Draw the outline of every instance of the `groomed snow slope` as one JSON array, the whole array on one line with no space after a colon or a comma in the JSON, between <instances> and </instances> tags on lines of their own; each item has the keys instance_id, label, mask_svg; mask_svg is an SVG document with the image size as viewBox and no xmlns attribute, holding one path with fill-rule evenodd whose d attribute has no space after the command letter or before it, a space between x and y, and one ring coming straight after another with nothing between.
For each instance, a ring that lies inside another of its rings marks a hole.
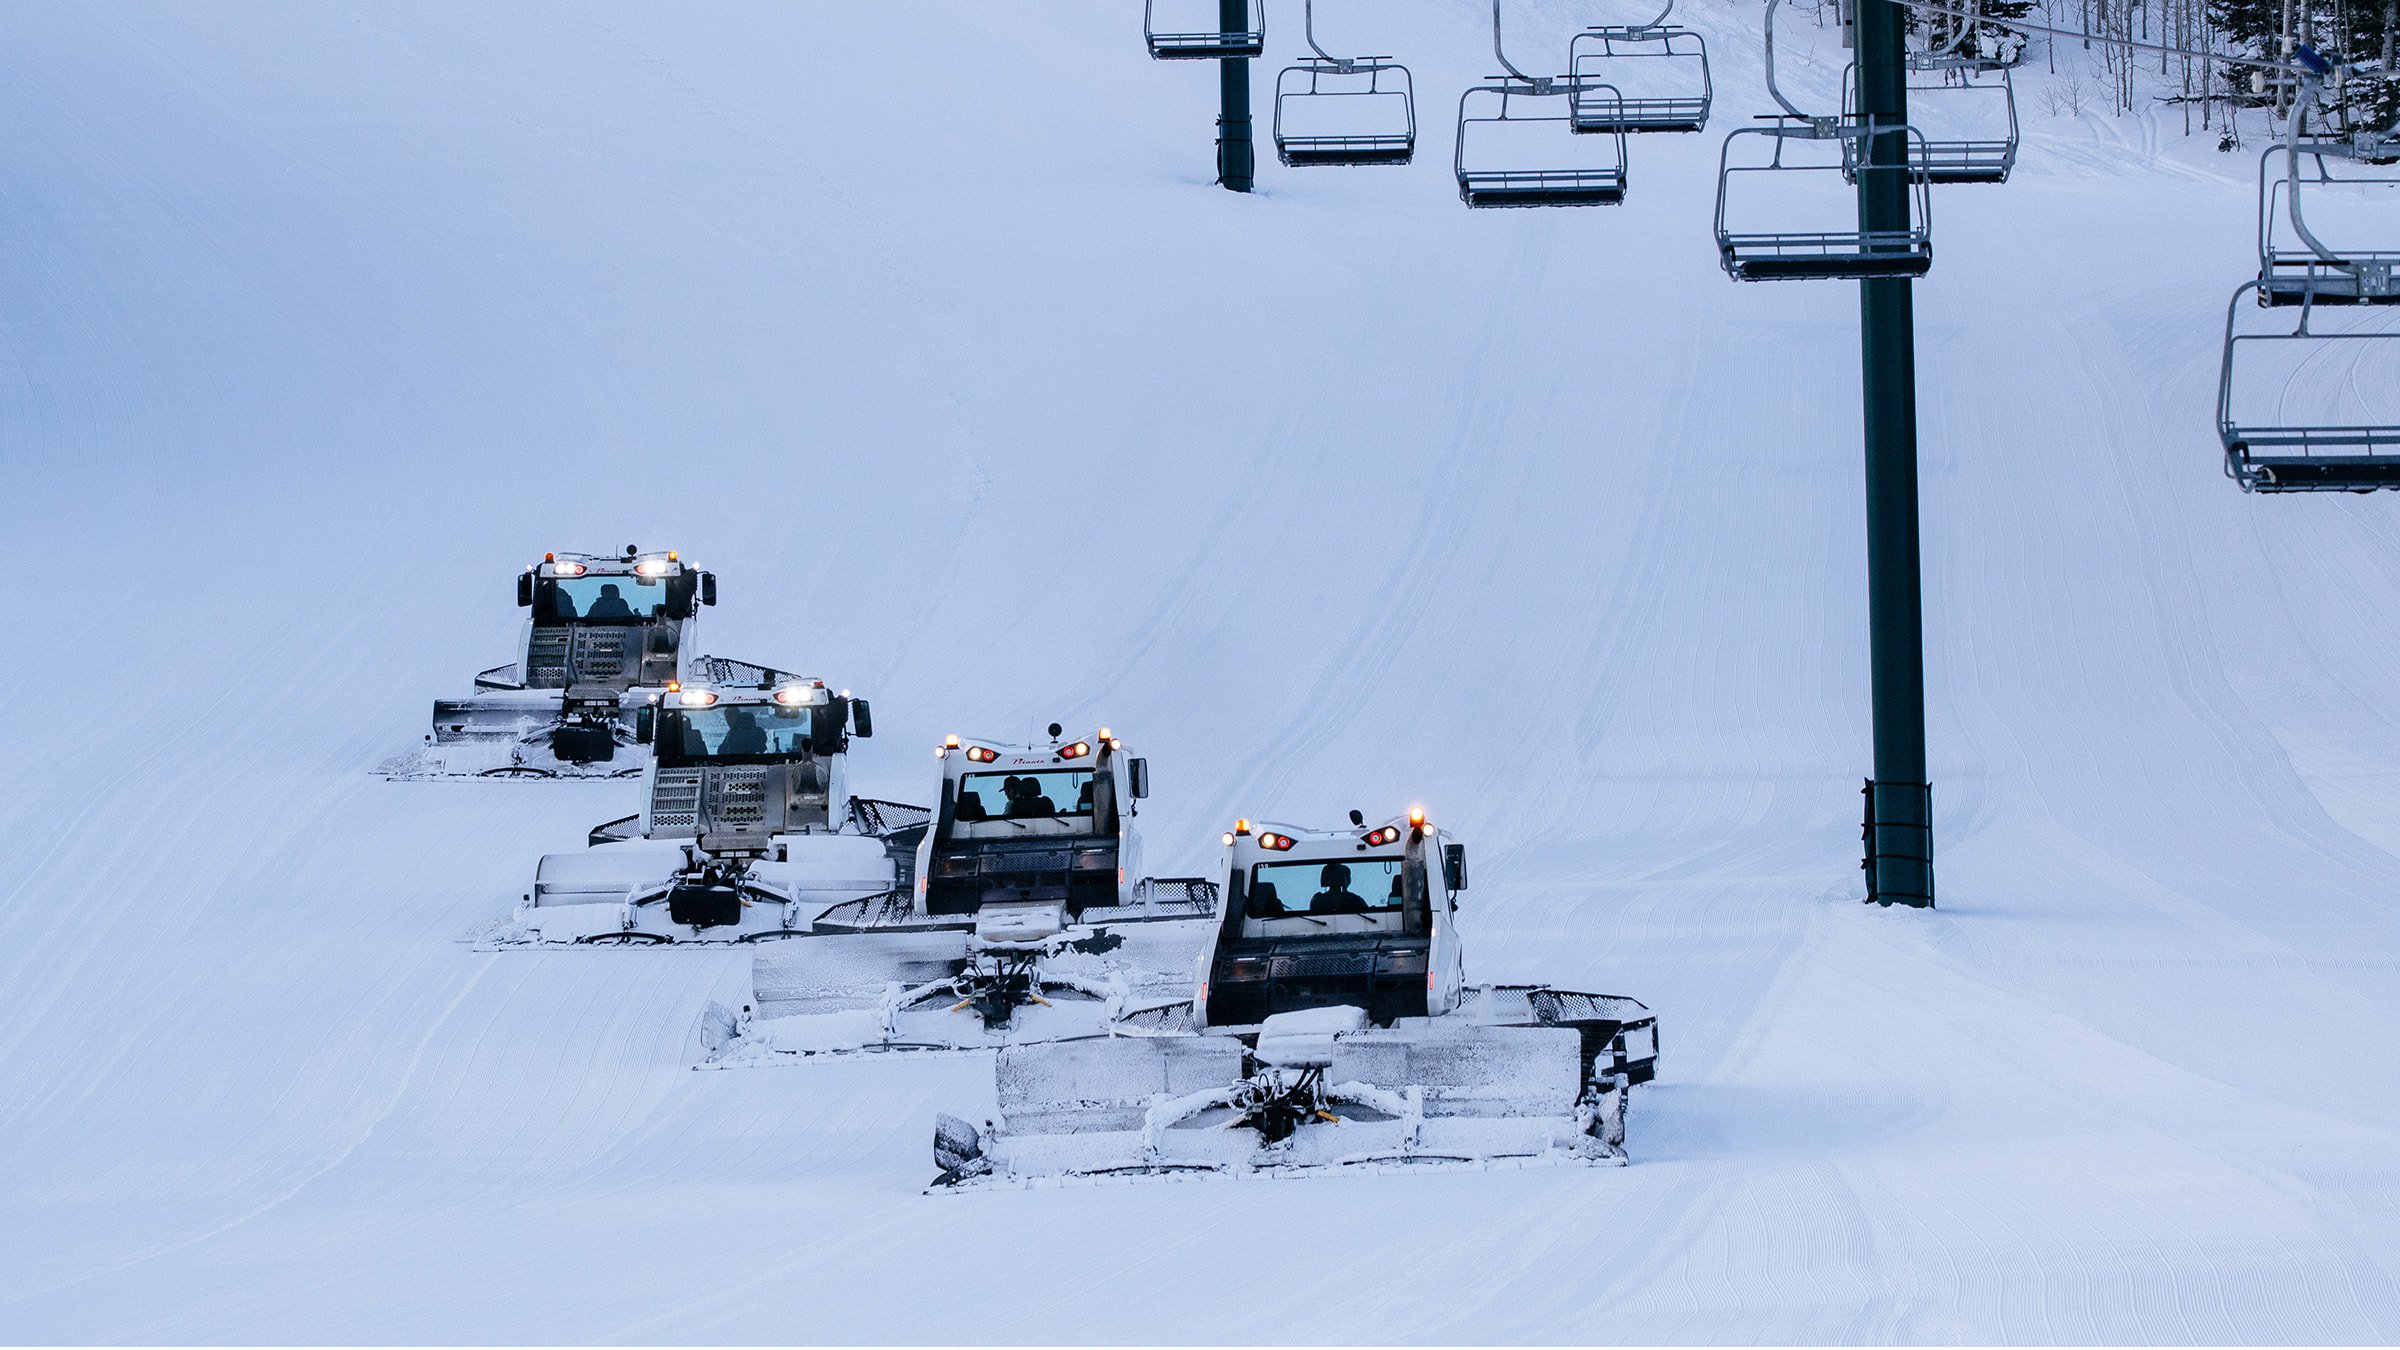
<instances>
[{"instance_id":1,"label":"groomed snow slope","mask_svg":"<svg viewBox=\"0 0 2400 1350\"><path fill-rule=\"evenodd\" d=\"M2210 420L2223 301L2248 266L2251 166L2137 121L2048 119L2030 97L2025 165L2010 186L1941 194L1935 274L1919 288L1932 714L1943 909L1891 914L1856 904L1858 782L1868 763L1853 287L1729 283L1707 237L1717 134L1637 142L1631 198L1617 210L1468 213L1448 186L1450 102L1489 62L1476 0L1325 8L1327 30L1415 64L1427 144L1408 170L1263 171L1250 200L1208 187L1213 72L1146 61L1132 2L321 4L40 1L0 10L0 522L16 566L17 695L0 750L0 1338L35 1341L1548 1340L2388 1341L2400 1336L2395 874L2400 874L2400 557L2389 498L2252 499L2221 477ZM1662 1017L1666 1076L1638 1102L1629 1169L924 1195L932 1114L988 1099L979 1060L694 1074L699 1008L747 989L742 954L475 952L461 939L512 903L538 855L633 807L629 784L383 784L367 770L417 739L430 701L508 655L510 574L543 549L675 546L724 578L710 648L815 672L875 698L880 735L853 759L862 791L922 798L939 734L1109 723L1154 762L1153 858L1195 871L1234 814L1313 820L1422 801L1475 851L1469 970L1638 995ZM1687 0L1718 43L1719 130L1761 109L1753 4ZM1541 49L1593 12L1542 0L1522 27ZM1803 81L1839 67L1825 31ZM1287 1L1271 51L1299 49Z\"/></svg>"}]
</instances>

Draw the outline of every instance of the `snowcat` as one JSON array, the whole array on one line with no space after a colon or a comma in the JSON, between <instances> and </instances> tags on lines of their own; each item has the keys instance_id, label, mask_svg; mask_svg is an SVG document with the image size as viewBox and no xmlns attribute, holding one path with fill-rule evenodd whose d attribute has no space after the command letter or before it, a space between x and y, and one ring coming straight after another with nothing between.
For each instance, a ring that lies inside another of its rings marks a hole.
<instances>
[{"instance_id":1,"label":"snowcat","mask_svg":"<svg viewBox=\"0 0 2400 1350\"><path fill-rule=\"evenodd\" d=\"M1227 835L1215 917L1191 999L1176 1006L1127 1012L1101 1038L1003 1048L994 1062L998 1115L980 1128L947 1114L936 1121L937 1185L1179 1173L1292 1173L1389 1165L1475 1166L1545 1162L1622 1163L1627 1094L1656 1071L1656 1021L1636 1000L1532 986L1466 984L1455 918L1467 884L1465 851L1415 811L1372 827L1355 811L1348 829L1316 830L1243 820Z\"/></svg>"},{"instance_id":2,"label":"snowcat","mask_svg":"<svg viewBox=\"0 0 2400 1350\"><path fill-rule=\"evenodd\" d=\"M713 1004L702 1024L712 1066L864 1051L976 1049L1094 1034L1125 1013L1189 998L1193 957L1203 943L1215 889L1204 879L1143 877L1136 804L1148 796L1147 760L1131 757L1110 730L1069 742L1053 722L1047 744L1016 745L951 736L935 751L943 772L938 798L916 848L910 880L888 893L836 905L817 917L810 938L754 958L754 1001L738 1013Z\"/></svg>"},{"instance_id":3,"label":"snowcat","mask_svg":"<svg viewBox=\"0 0 2400 1350\"><path fill-rule=\"evenodd\" d=\"M642 772L637 756L618 754L633 744L639 691L686 678L686 654L696 654L697 610L716 603L715 576L683 562L675 551L643 553L629 544L621 556L552 552L517 576L516 603L527 611L515 661L478 673L469 698L436 701L425 747L383 765L386 777L483 776L630 776Z\"/></svg>"},{"instance_id":4,"label":"snowcat","mask_svg":"<svg viewBox=\"0 0 2400 1350\"><path fill-rule=\"evenodd\" d=\"M490 936L494 942L607 943L733 942L803 934L816 914L840 902L890 892L913 840L905 807L852 800L843 771L850 737L872 735L867 701L829 691L822 682L714 657L690 662L695 680L674 682L635 709L635 742L650 745L642 812L594 828L583 851L545 855L512 920Z\"/></svg>"}]
</instances>

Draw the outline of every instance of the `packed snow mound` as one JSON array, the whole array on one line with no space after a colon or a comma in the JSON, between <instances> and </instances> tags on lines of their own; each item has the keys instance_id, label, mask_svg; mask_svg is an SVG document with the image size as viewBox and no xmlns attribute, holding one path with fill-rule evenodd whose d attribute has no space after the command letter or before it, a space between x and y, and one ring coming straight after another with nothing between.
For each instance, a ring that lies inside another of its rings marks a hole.
<instances>
[{"instance_id":1,"label":"packed snow mound","mask_svg":"<svg viewBox=\"0 0 2400 1350\"><path fill-rule=\"evenodd\" d=\"M1854 872L1868 737L1854 292L1844 285L1734 286L1710 239L1718 132L1761 111L1754 2L1685 0L1717 59L1711 132L1636 139L1622 207L1470 213L1448 179L1453 101L1492 64L1480 5L1319 5L1322 35L1411 64L1424 143L1408 168L1262 170L1255 197L1212 190L1213 72L1147 60L1132 4L437 3L12 5L6 13L0 527L20 556L34 696L0 734L0 1324L27 1341L1937 1340L2355 1342L2400 1338L2395 976L2400 572L2390 498L2256 499L2223 479L2212 417L2225 298L2252 267L2253 163L2158 119L2051 114L2027 73L2026 150L2010 184L1941 194L1932 276L1917 288L1939 913L1863 909ZM944 732L1107 723L1152 761L1151 867L1196 873L1236 815L1305 819L1421 801L1477 849L1469 976L1623 991L1659 1013L1663 1077L1636 1092L1629 1168L1263 1183L1310 1234L1310 1279L1227 1282L1191 1239L1255 1223L1258 1184L921 1195L936 1112L973 1116L993 1069L967 1056L700 1074L702 1010L749 1001L749 952L477 950L548 854L636 807L632 782L384 782L371 771L419 742L430 702L507 655L520 616L502 578L549 549L692 549L722 580L709 640L873 698L878 732L849 763L857 792L919 801ZM1078 1235L1066 1300L1054 1242L988 1243L926 1280L932 1232ZM1553 51L1608 6L1526 0L1511 44ZM1839 41L1793 16L1795 85L1835 89ZM1269 65L1299 53L1295 9L1274 9Z\"/></svg>"}]
</instances>

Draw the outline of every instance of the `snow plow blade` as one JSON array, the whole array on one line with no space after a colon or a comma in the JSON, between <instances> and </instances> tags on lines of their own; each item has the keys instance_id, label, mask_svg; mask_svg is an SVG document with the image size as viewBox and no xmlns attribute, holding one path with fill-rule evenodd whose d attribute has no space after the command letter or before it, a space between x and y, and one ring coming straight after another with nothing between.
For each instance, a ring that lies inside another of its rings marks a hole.
<instances>
[{"instance_id":1,"label":"snow plow blade","mask_svg":"<svg viewBox=\"0 0 2400 1350\"><path fill-rule=\"evenodd\" d=\"M979 999L978 957L988 957L961 923L853 931L824 930L762 950L753 957L753 998L748 1008L716 1016L703 1067L722 1068L770 1064L818 1057L909 1051L979 1051L1106 1036L1126 1016L1190 1003L1195 955L1203 938L1198 923L1089 921L1041 947L1026 978L1029 999Z\"/></svg>"},{"instance_id":2,"label":"snow plow blade","mask_svg":"<svg viewBox=\"0 0 2400 1350\"><path fill-rule=\"evenodd\" d=\"M639 775L648 755L636 747L630 707L617 718L566 718L563 691L553 690L488 690L465 699L435 701L431 729L422 747L382 762L376 773L394 780L488 777L627 777Z\"/></svg>"},{"instance_id":3,"label":"snow plow blade","mask_svg":"<svg viewBox=\"0 0 2400 1350\"><path fill-rule=\"evenodd\" d=\"M513 916L487 938L494 945L628 943L632 944L741 943L798 938L809 932L810 919L826 909L890 890L895 876L881 840L863 836L813 834L779 838L774 853L751 864L727 900L728 914L703 913L692 897L704 880L694 877L695 855L692 840L614 839L580 851L545 855L537 865L535 880Z\"/></svg>"},{"instance_id":4,"label":"snow plow blade","mask_svg":"<svg viewBox=\"0 0 2400 1350\"><path fill-rule=\"evenodd\" d=\"M1442 1018L1400 1020L1392 1028L1340 1031L1317 1062L1275 1064L1235 1035L1132 1037L1002 1049L995 1063L997 1118L978 1129L950 1116L937 1124L938 1184L1037 1184L1081 1178L1134 1178L1180 1174L1287 1175L1384 1167L1471 1167L1621 1163L1623 1082L1586 1083L1580 1035L1570 1027L1491 1026Z\"/></svg>"}]
</instances>

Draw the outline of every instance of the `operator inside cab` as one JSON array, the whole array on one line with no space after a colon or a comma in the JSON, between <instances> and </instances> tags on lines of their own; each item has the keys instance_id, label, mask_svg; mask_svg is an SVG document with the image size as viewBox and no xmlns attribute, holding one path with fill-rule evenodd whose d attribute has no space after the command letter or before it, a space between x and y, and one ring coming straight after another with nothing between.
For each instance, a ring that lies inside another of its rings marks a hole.
<instances>
[{"instance_id":1,"label":"operator inside cab","mask_svg":"<svg viewBox=\"0 0 2400 1350\"><path fill-rule=\"evenodd\" d=\"M1253 865L1248 887L1245 915L1253 921L1293 920L1296 930L1313 927L1326 916L1362 916L1375 928L1383 927L1387 916L1399 915L1404 903L1403 861L1398 858L1360 858L1351 860L1264 862Z\"/></svg>"},{"instance_id":2,"label":"operator inside cab","mask_svg":"<svg viewBox=\"0 0 2400 1350\"><path fill-rule=\"evenodd\" d=\"M661 763L678 765L708 762L760 762L803 755L809 747L812 723L811 708L779 705L768 707L729 706L668 710L658 741Z\"/></svg>"},{"instance_id":3,"label":"operator inside cab","mask_svg":"<svg viewBox=\"0 0 2400 1350\"><path fill-rule=\"evenodd\" d=\"M992 773L967 774L960 779L955 812L957 821L971 823L1005 819L1018 821L1055 820L1087 821L1094 813L1093 771L1045 769L1006 774ZM1072 801L1072 806L1062 809L1060 801Z\"/></svg>"}]
</instances>

